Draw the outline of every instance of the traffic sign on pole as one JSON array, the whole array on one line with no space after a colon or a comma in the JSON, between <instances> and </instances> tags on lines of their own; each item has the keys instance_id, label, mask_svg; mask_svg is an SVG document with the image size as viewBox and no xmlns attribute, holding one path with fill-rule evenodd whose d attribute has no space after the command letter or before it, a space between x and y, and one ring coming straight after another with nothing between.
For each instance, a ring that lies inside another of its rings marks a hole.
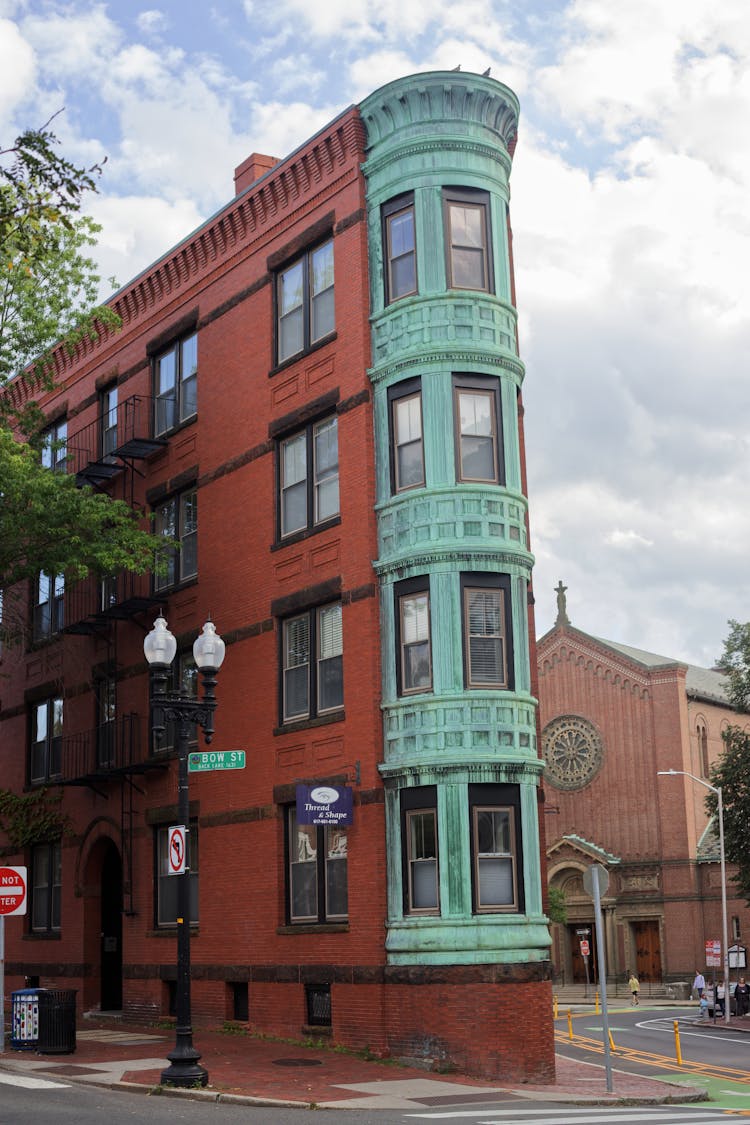
<instances>
[{"instance_id":1,"label":"traffic sign on pole","mask_svg":"<svg viewBox=\"0 0 750 1125\"><path fill-rule=\"evenodd\" d=\"M27 867L0 867L0 915L25 915L27 911Z\"/></svg>"},{"instance_id":2,"label":"traffic sign on pole","mask_svg":"<svg viewBox=\"0 0 750 1125\"><path fill-rule=\"evenodd\" d=\"M185 825L171 826L168 830L168 875L182 875L186 869Z\"/></svg>"}]
</instances>

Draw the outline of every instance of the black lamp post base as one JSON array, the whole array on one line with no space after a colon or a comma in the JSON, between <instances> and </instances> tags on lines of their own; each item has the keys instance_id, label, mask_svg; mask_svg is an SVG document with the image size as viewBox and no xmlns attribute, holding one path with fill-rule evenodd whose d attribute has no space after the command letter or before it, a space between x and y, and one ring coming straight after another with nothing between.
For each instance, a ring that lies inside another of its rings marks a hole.
<instances>
[{"instance_id":1,"label":"black lamp post base","mask_svg":"<svg viewBox=\"0 0 750 1125\"><path fill-rule=\"evenodd\" d=\"M160 1084L173 1086L194 1088L198 1086L205 1087L208 1082L208 1071L198 1063L200 1055L192 1046L185 1046L177 1045L173 1051L167 1055L171 1065L162 1072L160 1078Z\"/></svg>"}]
</instances>

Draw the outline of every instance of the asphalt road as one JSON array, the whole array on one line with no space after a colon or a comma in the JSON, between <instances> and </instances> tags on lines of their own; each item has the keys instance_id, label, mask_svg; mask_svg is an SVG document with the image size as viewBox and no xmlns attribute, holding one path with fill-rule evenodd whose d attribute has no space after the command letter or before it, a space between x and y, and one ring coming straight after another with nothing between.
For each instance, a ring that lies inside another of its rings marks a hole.
<instances>
[{"instance_id":1,"label":"asphalt road","mask_svg":"<svg viewBox=\"0 0 750 1125\"><path fill-rule=\"evenodd\" d=\"M727 1120L723 1111L704 1106L622 1107L576 1107L523 1101L465 1106L454 1106L420 1112L392 1110L367 1111L357 1110L315 1111L312 1117L310 1111L240 1106L95 1089L81 1085L48 1082L47 1086L19 1087L3 1081L0 1087L0 1125L103 1125L131 1125L135 1122L147 1122L151 1125L307 1125L313 1121L318 1125L415 1125L419 1122L436 1122L459 1125L716 1125Z\"/></svg>"},{"instance_id":2,"label":"asphalt road","mask_svg":"<svg viewBox=\"0 0 750 1125\"><path fill-rule=\"evenodd\" d=\"M609 1013L609 1028L615 1048L612 1058L612 1068L655 1077L677 1078L688 1084L707 1088L712 1103L743 1114L750 1111L750 1034L734 1031L718 1022L708 1028L701 1024L694 1009L678 1008L636 1008L625 1010L615 1009ZM569 1041L566 1015L556 1021L556 1050L561 1054L598 1063L603 1061L603 1018L588 1012L572 1017L574 1040ZM677 1063L674 1027L677 1019L682 1065Z\"/></svg>"}]
</instances>

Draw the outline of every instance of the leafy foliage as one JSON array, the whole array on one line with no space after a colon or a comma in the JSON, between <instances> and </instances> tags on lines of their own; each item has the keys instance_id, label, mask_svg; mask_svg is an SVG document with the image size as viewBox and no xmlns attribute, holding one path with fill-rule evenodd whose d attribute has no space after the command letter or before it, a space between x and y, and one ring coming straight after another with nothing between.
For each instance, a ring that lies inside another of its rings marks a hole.
<instances>
[{"instance_id":1,"label":"leafy foliage","mask_svg":"<svg viewBox=\"0 0 750 1125\"><path fill-rule=\"evenodd\" d=\"M52 794L44 787L24 795L18 795L6 790L0 789L0 831L4 832L11 847L18 851L35 844L51 842L70 830L67 815L61 812L62 790Z\"/></svg>"},{"instance_id":2,"label":"leafy foliage","mask_svg":"<svg viewBox=\"0 0 750 1125\"><path fill-rule=\"evenodd\" d=\"M742 624L735 620L728 621L730 631L724 646L724 651L718 662L718 667L726 674L728 681L728 698L732 705L742 713L750 713L750 623Z\"/></svg>"},{"instance_id":3,"label":"leafy foliage","mask_svg":"<svg viewBox=\"0 0 750 1125\"><path fill-rule=\"evenodd\" d=\"M567 924L567 908L564 891L559 887L553 885L548 888L548 916L551 922L563 924Z\"/></svg>"},{"instance_id":4,"label":"leafy foliage","mask_svg":"<svg viewBox=\"0 0 750 1125\"><path fill-rule=\"evenodd\" d=\"M57 151L58 140L47 124L42 129L25 131L9 148L0 147L0 386L17 377L37 388L52 386L51 348L59 343L71 353L84 338L95 338L104 330L117 328L120 321L112 309L96 304L99 282L94 261L84 253L101 228L79 212L84 194L95 190L100 164L87 169L75 166ZM8 395L0 398L0 416L21 418L26 433L32 425Z\"/></svg>"},{"instance_id":5,"label":"leafy foliage","mask_svg":"<svg viewBox=\"0 0 750 1125\"><path fill-rule=\"evenodd\" d=\"M738 873L733 877L741 895L750 903L750 818L747 813L750 806L750 734L736 726L730 726L724 733L724 749L721 757L711 770L710 779L711 783L722 790L725 854L728 861L737 865ZM706 808L710 815L717 816L718 799L716 794L710 792L706 798Z\"/></svg>"},{"instance_id":6,"label":"leafy foliage","mask_svg":"<svg viewBox=\"0 0 750 1125\"><path fill-rule=\"evenodd\" d=\"M6 590L24 579L34 579L40 571L75 581L93 572L108 576L124 569L141 573L154 566L163 569L165 552L173 544L143 529L141 516L123 502L88 488L77 489L74 477L44 468L38 456L44 419L34 400L38 392L54 388L53 349L60 346L72 353L83 340L120 327L114 310L96 305L99 280L93 260L86 254L100 228L79 212L86 193L95 190L101 166L77 167L58 152L58 141L48 122L42 129L25 131L10 147L0 147L0 589ZM3 598L3 630L6 642L17 635L24 615L21 598Z\"/></svg>"}]
</instances>

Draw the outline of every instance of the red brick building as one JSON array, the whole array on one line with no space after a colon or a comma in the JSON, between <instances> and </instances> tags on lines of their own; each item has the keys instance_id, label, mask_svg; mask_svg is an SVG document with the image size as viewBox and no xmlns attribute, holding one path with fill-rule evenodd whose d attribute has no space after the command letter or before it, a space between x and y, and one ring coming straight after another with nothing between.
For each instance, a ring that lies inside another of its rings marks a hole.
<instances>
[{"instance_id":1,"label":"red brick building","mask_svg":"<svg viewBox=\"0 0 750 1125\"><path fill-rule=\"evenodd\" d=\"M4 862L29 865L30 915L8 921L8 981L77 988L80 1008L155 1020L175 1010L176 881L169 875L168 829L177 823L175 730L156 743L142 640L161 611L178 641L172 686L189 694L197 691L191 645L209 613L226 643L211 750L246 752L246 768L191 773L189 843L193 1017L195 1024L235 1019L275 1035L326 1034L347 1046L456 1064L478 1073L545 1079L553 1075L549 935L543 908L537 796L541 765L537 750L528 530L507 187L519 108L510 90L487 77L443 72L401 79L347 110L283 161L255 154L236 170L234 200L111 299L123 329L70 355L56 352L57 389L41 399L52 439L67 441L55 467L127 501L180 543L166 576L102 575L74 586L54 575L5 596L25 598L29 631L24 646L4 652L0 738L3 784L15 792L60 791L66 832L2 850ZM300 785L351 790L354 813L344 832L305 824L297 802ZM516 1032L518 1003L534 1017L522 1044Z\"/></svg>"},{"instance_id":2,"label":"red brick building","mask_svg":"<svg viewBox=\"0 0 750 1125\"><path fill-rule=\"evenodd\" d=\"M674 769L704 780L722 750L722 731L738 718L725 699L723 674L589 635L569 624L563 588L558 587L559 611L556 626L538 641L540 715L545 762L546 826L549 883L565 892L568 924L553 926L553 958L558 982L585 981L585 966L580 954L580 931L593 927L593 902L583 887L582 872L594 862L606 866L610 881L603 903L608 975L621 982L632 968L643 984L692 980L696 966L705 965L705 941L722 938L721 879L717 834L704 809L705 788L686 776L660 777L657 772ZM750 915L743 901L736 899L728 868L729 948L750 934Z\"/></svg>"}]
</instances>

